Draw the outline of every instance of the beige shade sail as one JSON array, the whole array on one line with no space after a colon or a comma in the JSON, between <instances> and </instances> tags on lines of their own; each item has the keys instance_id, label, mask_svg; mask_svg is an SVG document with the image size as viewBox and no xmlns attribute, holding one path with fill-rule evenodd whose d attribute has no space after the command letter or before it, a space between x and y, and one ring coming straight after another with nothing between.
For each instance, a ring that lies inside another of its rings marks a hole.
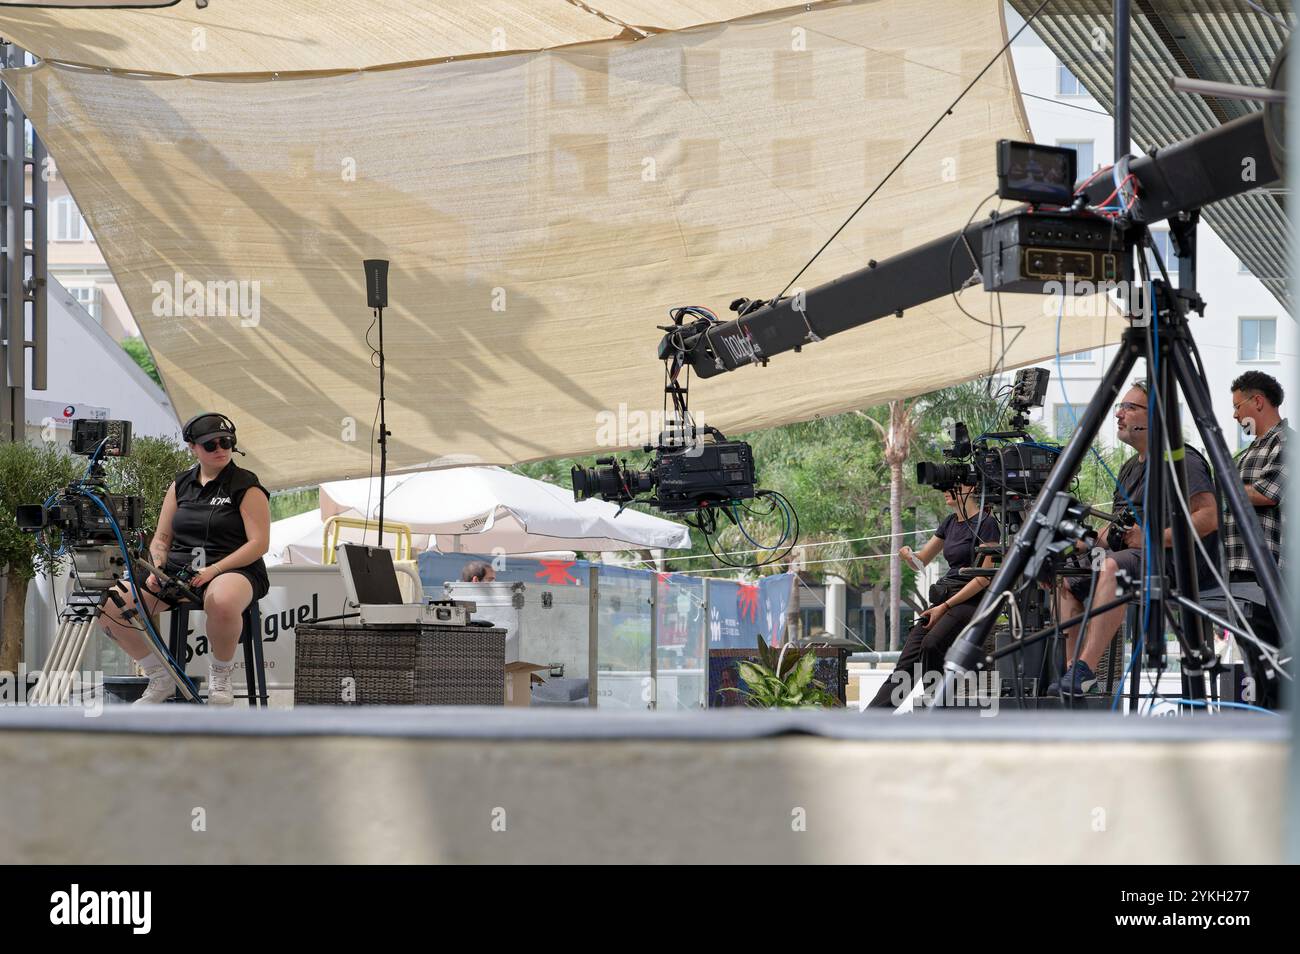
<instances>
[{"instance_id":1,"label":"beige shade sail","mask_svg":"<svg viewBox=\"0 0 1300 954\"><path fill-rule=\"evenodd\" d=\"M234 417L251 466L271 488L366 475L376 466L371 438L378 385L361 263L366 257L392 260L384 324L391 469L512 462L637 446L656 437L664 377L654 353L670 307L696 303L721 313L732 298L774 295L990 60L1005 40L1000 1L882 0L764 14L737 21L565 49L326 76L224 81L129 76L48 63L6 74L89 222L152 351L179 414L218 409ZM1057 305L1034 296L985 296L977 287L943 300L879 321L754 368L696 383L691 400L699 418L730 433L871 405L986 374L1002 353L1013 367L1056 350ZM810 287L945 234L992 207L995 140L1027 137L1013 75L1004 56L808 271L800 285ZM1122 324L1090 300L1069 303L1060 338L1066 352L1117 339Z\"/></svg>"},{"instance_id":2,"label":"beige shade sail","mask_svg":"<svg viewBox=\"0 0 1300 954\"><path fill-rule=\"evenodd\" d=\"M651 33L725 21L789 6L776 0L632 0L587 4L571 0L293 0L218 0L201 9L189 0L177 4L172 0L162 9L66 9L74 4L0 6L0 34L46 60L173 75L226 74L347 70L393 64L539 50L619 37L635 38Z\"/></svg>"}]
</instances>

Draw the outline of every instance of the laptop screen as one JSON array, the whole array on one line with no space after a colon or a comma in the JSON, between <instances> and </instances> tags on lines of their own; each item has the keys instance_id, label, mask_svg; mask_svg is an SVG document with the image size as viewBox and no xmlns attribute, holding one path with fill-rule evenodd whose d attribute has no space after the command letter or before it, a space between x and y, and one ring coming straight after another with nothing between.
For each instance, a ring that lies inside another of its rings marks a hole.
<instances>
[{"instance_id":1,"label":"laptop screen","mask_svg":"<svg viewBox=\"0 0 1300 954\"><path fill-rule=\"evenodd\" d=\"M355 544L343 544L340 548L340 568L351 579L351 589L355 592L357 604L402 604L403 600L392 558L391 551L385 548L371 547Z\"/></svg>"}]
</instances>

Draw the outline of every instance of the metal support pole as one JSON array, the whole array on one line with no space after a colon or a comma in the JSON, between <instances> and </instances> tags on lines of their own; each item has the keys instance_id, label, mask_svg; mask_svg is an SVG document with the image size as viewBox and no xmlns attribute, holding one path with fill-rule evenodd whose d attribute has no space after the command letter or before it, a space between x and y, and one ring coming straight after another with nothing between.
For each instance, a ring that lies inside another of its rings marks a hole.
<instances>
[{"instance_id":1,"label":"metal support pole","mask_svg":"<svg viewBox=\"0 0 1300 954\"><path fill-rule=\"evenodd\" d=\"M1294 681L1283 681L1282 702L1291 712L1291 752L1287 798L1285 803L1286 821L1285 860L1292 864L1300 863L1300 700L1293 689ZM1295 594L1300 593L1300 534L1292 532L1283 537L1287 599L1281 612L1274 617L1294 620L1297 609ZM1300 301L1300 209L1295 201L1288 201L1287 208L1290 231L1289 252L1289 289L1291 302ZM1287 155L1294 157L1300 155L1300 124L1293 121L1286 124ZM1292 479L1285 489L1286 497L1285 505L1291 514L1300 513L1300 482ZM1287 89L1300 89L1300 57L1288 57L1286 75ZM1300 394L1300 373L1294 363L1287 386L1293 394ZM1289 644L1292 658L1290 670L1293 677L1300 674L1300 668L1295 661L1296 644L1292 640ZM1293 158L1285 178L1289 188L1297 186L1294 160ZM1288 447L1290 469L1295 472L1295 455L1300 448Z\"/></svg>"},{"instance_id":2,"label":"metal support pole","mask_svg":"<svg viewBox=\"0 0 1300 954\"><path fill-rule=\"evenodd\" d=\"M598 704L599 629L599 565L591 563L588 570L589 576L588 643L589 706L595 708Z\"/></svg>"},{"instance_id":3,"label":"metal support pole","mask_svg":"<svg viewBox=\"0 0 1300 954\"><path fill-rule=\"evenodd\" d=\"M707 578L702 581L702 600L701 607L703 631L701 652L703 671L703 700L699 708L708 708L709 699L710 654L711 650L710 637L710 582Z\"/></svg>"},{"instance_id":4,"label":"metal support pole","mask_svg":"<svg viewBox=\"0 0 1300 954\"><path fill-rule=\"evenodd\" d=\"M1131 15L1129 0L1114 0L1114 52L1113 75L1115 108L1114 115L1114 158L1117 164L1120 158L1129 154L1131 145L1130 74L1130 37Z\"/></svg>"},{"instance_id":5,"label":"metal support pole","mask_svg":"<svg viewBox=\"0 0 1300 954\"><path fill-rule=\"evenodd\" d=\"M31 272L28 293L32 303L31 384L33 390L43 391L48 388L47 364L48 344L48 195L47 164L48 154L43 142L32 129L33 153L30 163L32 174L31 225Z\"/></svg>"},{"instance_id":6,"label":"metal support pole","mask_svg":"<svg viewBox=\"0 0 1300 954\"><path fill-rule=\"evenodd\" d=\"M651 696L646 708L653 710L657 708L657 679L658 605L658 593L659 577L657 573L651 576L649 601L650 611L650 652L649 675Z\"/></svg>"},{"instance_id":7,"label":"metal support pole","mask_svg":"<svg viewBox=\"0 0 1300 954\"><path fill-rule=\"evenodd\" d=\"M4 355L5 395L0 441L25 441L26 340L27 332L24 283L25 279L25 217L26 193L24 177L26 148L25 139L25 118L16 99L6 86L4 90L4 205L3 320ZM3 47L3 62L6 67L22 66L23 52L12 43Z\"/></svg>"}]
</instances>

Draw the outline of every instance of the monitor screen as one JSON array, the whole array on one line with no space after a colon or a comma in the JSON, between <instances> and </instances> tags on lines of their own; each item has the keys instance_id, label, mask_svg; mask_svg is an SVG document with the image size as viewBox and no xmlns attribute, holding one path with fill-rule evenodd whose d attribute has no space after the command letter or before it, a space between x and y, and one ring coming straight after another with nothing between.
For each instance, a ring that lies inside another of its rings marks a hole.
<instances>
[{"instance_id":1,"label":"monitor screen","mask_svg":"<svg viewBox=\"0 0 1300 954\"><path fill-rule=\"evenodd\" d=\"M403 601L390 549L352 544L343 544L339 549L339 560L340 568L350 582L350 589L355 595L357 604L400 605Z\"/></svg>"},{"instance_id":2,"label":"monitor screen","mask_svg":"<svg viewBox=\"0 0 1300 954\"><path fill-rule=\"evenodd\" d=\"M1057 205L1069 205L1072 200L1077 166L1077 153L1072 148L1047 146L1003 140L999 143L998 166L999 194L1002 198Z\"/></svg>"}]
</instances>

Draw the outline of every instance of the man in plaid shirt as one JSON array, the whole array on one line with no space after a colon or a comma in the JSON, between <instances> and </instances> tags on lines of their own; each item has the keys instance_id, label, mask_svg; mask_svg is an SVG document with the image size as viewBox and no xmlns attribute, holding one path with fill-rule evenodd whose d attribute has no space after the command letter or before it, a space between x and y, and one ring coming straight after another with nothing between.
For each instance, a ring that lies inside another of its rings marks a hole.
<instances>
[{"instance_id":1,"label":"man in plaid shirt","mask_svg":"<svg viewBox=\"0 0 1300 954\"><path fill-rule=\"evenodd\" d=\"M1263 530L1267 547L1276 563L1281 564L1283 520L1282 500L1287 477L1284 455L1290 432L1287 422L1279 414L1284 392L1275 378L1261 371L1249 371L1238 377L1231 385L1234 419L1255 439L1237 458L1238 473ZM1241 524L1229 510L1224 520L1224 545L1231 582L1257 583L1256 575L1246 549ZM1267 677L1262 668L1259 650L1245 639L1238 642L1251 666L1257 692L1256 702L1269 708L1276 708L1279 679ZM1252 628L1258 636L1274 646L1279 645L1272 607L1255 606L1251 620Z\"/></svg>"}]
</instances>

